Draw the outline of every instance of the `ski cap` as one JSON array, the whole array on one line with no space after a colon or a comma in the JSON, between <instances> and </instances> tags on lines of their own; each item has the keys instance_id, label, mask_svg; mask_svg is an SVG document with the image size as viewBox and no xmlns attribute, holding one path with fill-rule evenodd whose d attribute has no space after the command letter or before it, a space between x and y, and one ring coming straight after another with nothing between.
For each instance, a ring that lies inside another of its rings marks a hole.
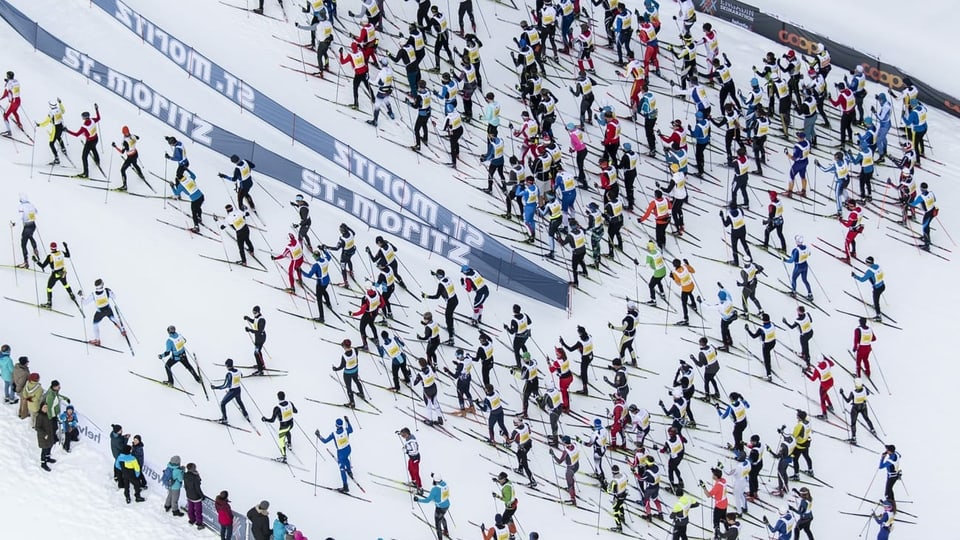
<instances>
[{"instance_id":1,"label":"ski cap","mask_svg":"<svg viewBox=\"0 0 960 540\"><path fill-rule=\"evenodd\" d=\"M796 244L800 245L804 244L804 237L801 235L796 235L794 239L796 243Z\"/></svg>"},{"instance_id":2,"label":"ski cap","mask_svg":"<svg viewBox=\"0 0 960 540\"><path fill-rule=\"evenodd\" d=\"M128 136L130 135L130 131L128 127L129 126L122 126L121 131L121 132L124 136Z\"/></svg>"},{"instance_id":3,"label":"ski cap","mask_svg":"<svg viewBox=\"0 0 960 540\"><path fill-rule=\"evenodd\" d=\"M596 417L593 421L593 426L597 429L601 429L603 424L601 419L597 418Z\"/></svg>"},{"instance_id":4,"label":"ski cap","mask_svg":"<svg viewBox=\"0 0 960 540\"><path fill-rule=\"evenodd\" d=\"M58 246L56 242L51 242L49 247L50 247L51 250L57 250Z\"/></svg>"},{"instance_id":5,"label":"ski cap","mask_svg":"<svg viewBox=\"0 0 960 540\"><path fill-rule=\"evenodd\" d=\"M167 331L169 335L170 334L176 333L176 329L174 325L171 325L167 327Z\"/></svg>"},{"instance_id":6,"label":"ski cap","mask_svg":"<svg viewBox=\"0 0 960 540\"><path fill-rule=\"evenodd\" d=\"M48 103L51 108L55 108L58 106L58 102L55 100L50 100Z\"/></svg>"},{"instance_id":7,"label":"ski cap","mask_svg":"<svg viewBox=\"0 0 960 540\"><path fill-rule=\"evenodd\" d=\"M229 358L225 360L225 366L229 368L231 368L234 366L234 362L233 359Z\"/></svg>"},{"instance_id":8,"label":"ski cap","mask_svg":"<svg viewBox=\"0 0 960 540\"><path fill-rule=\"evenodd\" d=\"M431 473L431 477L434 483L438 483L443 482L443 479L440 473Z\"/></svg>"}]
</instances>

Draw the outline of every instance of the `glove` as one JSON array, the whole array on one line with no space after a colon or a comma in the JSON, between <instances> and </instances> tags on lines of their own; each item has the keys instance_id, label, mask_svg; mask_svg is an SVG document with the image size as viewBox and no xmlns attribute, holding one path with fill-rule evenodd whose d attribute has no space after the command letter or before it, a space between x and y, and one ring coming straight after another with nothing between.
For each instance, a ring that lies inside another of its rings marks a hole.
<instances>
[{"instance_id":1,"label":"glove","mask_svg":"<svg viewBox=\"0 0 960 540\"><path fill-rule=\"evenodd\" d=\"M684 265L689 265L688 259L683 259L682 261Z\"/></svg>"},{"instance_id":2,"label":"glove","mask_svg":"<svg viewBox=\"0 0 960 540\"><path fill-rule=\"evenodd\" d=\"M166 159L171 159L171 156L167 153L164 154L164 155Z\"/></svg>"},{"instance_id":3,"label":"glove","mask_svg":"<svg viewBox=\"0 0 960 540\"><path fill-rule=\"evenodd\" d=\"M163 354L158 354L158 359L163 359Z\"/></svg>"},{"instance_id":4,"label":"glove","mask_svg":"<svg viewBox=\"0 0 960 540\"><path fill-rule=\"evenodd\" d=\"M118 148L117 147L115 142L111 142L111 146L114 148Z\"/></svg>"},{"instance_id":5,"label":"glove","mask_svg":"<svg viewBox=\"0 0 960 540\"><path fill-rule=\"evenodd\" d=\"M264 416L265 417L261 417L261 419L263 422L267 422L267 418Z\"/></svg>"},{"instance_id":6,"label":"glove","mask_svg":"<svg viewBox=\"0 0 960 540\"><path fill-rule=\"evenodd\" d=\"M661 407L665 405L664 404L662 400L659 400L658 403Z\"/></svg>"},{"instance_id":7,"label":"glove","mask_svg":"<svg viewBox=\"0 0 960 540\"><path fill-rule=\"evenodd\" d=\"M613 330L614 326L613 324L608 322L608 328Z\"/></svg>"},{"instance_id":8,"label":"glove","mask_svg":"<svg viewBox=\"0 0 960 540\"><path fill-rule=\"evenodd\" d=\"M210 389L215 389L214 385L212 384L209 385Z\"/></svg>"},{"instance_id":9,"label":"glove","mask_svg":"<svg viewBox=\"0 0 960 540\"><path fill-rule=\"evenodd\" d=\"M11 227L15 227L16 225L14 221L10 221L10 225Z\"/></svg>"},{"instance_id":10,"label":"glove","mask_svg":"<svg viewBox=\"0 0 960 540\"><path fill-rule=\"evenodd\" d=\"M321 437L321 435L318 429L316 429L314 433L317 438Z\"/></svg>"},{"instance_id":11,"label":"glove","mask_svg":"<svg viewBox=\"0 0 960 540\"><path fill-rule=\"evenodd\" d=\"M856 277L856 273L852 271L851 271L850 275L852 276L850 277Z\"/></svg>"},{"instance_id":12,"label":"glove","mask_svg":"<svg viewBox=\"0 0 960 540\"><path fill-rule=\"evenodd\" d=\"M744 326L745 330L749 331L749 327L747 323L745 323Z\"/></svg>"},{"instance_id":13,"label":"glove","mask_svg":"<svg viewBox=\"0 0 960 540\"><path fill-rule=\"evenodd\" d=\"M426 298L426 294L423 292L421 292L421 298Z\"/></svg>"},{"instance_id":14,"label":"glove","mask_svg":"<svg viewBox=\"0 0 960 540\"><path fill-rule=\"evenodd\" d=\"M219 229L220 228L222 230L226 229L225 228L225 225L220 225Z\"/></svg>"},{"instance_id":15,"label":"glove","mask_svg":"<svg viewBox=\"0 0 960 540\"><path fill-rule=\"evenodd\" d=\"M66 241L64 241L63 244L66 249L69 250L69 247Z\"/></svg>"},{"instance_id":16,"label":"glove","mask_svg":"<svg viewBox=\"0 0 960 540\"><path fill-rule=\"evenodd\" d=\"M65 400L69 405L71 402L72 401L68 398L65 398Z\"/></svg>"}]
</instances>

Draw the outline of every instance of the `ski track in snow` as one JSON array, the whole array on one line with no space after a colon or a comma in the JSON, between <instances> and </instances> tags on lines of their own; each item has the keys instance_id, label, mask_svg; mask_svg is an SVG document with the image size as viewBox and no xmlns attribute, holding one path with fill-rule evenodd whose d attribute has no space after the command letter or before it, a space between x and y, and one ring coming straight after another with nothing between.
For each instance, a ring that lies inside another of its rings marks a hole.
<instances>
[{"instance_id":1,"label":"ski track in snow","mask_svg":"<svg viewBox=\"0 0 960 540\"><path fill-rule=\"evenodd\" d=\"M161 351L167 324L177 324L206 375L220 382L222 369L213 365L230 356L240 364L253 363L242 320L254 303L262 306L268 322L267 366L290 370L289 377L247 379L244 399L252 418L269 415L279 389L297 405L302 431L324 433L347 411L306 402L305 397L341 403L343 392L327 375L340 349L318 338L338 341L346 336L276 312L276 308L306 312L305 302L253 282L254 278L282 286L285 277L260 253L268 274L233 268L196 255L225 256L217 244L156 222L156 218L185 224L185 217L158 202L78 186L14 163L49 160L42 130L33 149L0 140L0 215L16 220L17 192L27 192L39 209L39 230L43 243L69 242L79 276L69 268L72 287L89 290L98 276L115 292L137 340L135 358L50 337L49 331L82 338L90 323L4 302L0 315L14 358L27 354L46 387L52 377L63 382L63 391L81 411L105 426L117 422L129 433L143 433L148 460L161 466L172 453L199 465L206 494L229 489L235 510L244 513L262 498L271 501L271 519L281 510L311 538L429 538L432 532L411 516L407 494L374 485L366 472L406 479L399 441L392 434L412 418L389 409L411 406L410 399L370 388L375 404L385 413L354 419L353 469L375 503L376 520L367 504L320 489L316 494L298 479L313 481L314 475L240 455L236 448L268 457L278 453L270 425L259 425L262 436L233 431L234 446L223 428L180 416L179 412L214 418L221 393L212 391L209 403L179 366L173 371L195 396L182 395L127 374L127 369L162 378ZM923 538L945 531L950 500L940 491L958 480L953 469L932 458L940 448L950 448L958 441L949 430L932 431L931 408L944 407L960 368L951 360L952 310L959 297L951 281L954 266L887 237L872 215L857 251L864 257L872 253L885 268L889 311L906 330L899 332L875 325L878 341L874 349L894 396L888 396L879 377L873 378L882 391L871 398L871 412L903 454L904 484L897 485L898 498L916 501L902 509L921 515L920 525L897 525L895 536ZM65 456L59 449L53 474L38 469L36 437L8 406L1 414L0 470L8 488L0 491L0 504L20 515L4 527L21 535L53 530L75 539L209 537L162 513L159 488L146 491L148 502L127 507L109 480L110 457L82 443ZM291 27L214 3L132 1L131 6L226 68L350 144L370 146L370 128L357 121L343 121L334 106L314 99L315 92L334 98L333 86L277 68L295 49L270 37L272 32L296 40L307 36ZM35 0L14 3L63 40L118 70L137 75L161 93L223 126L367 193L374 192L194 81L97 8ZM109 142L118 139L121 124L141 136L141 157L158 174L173 174L163 169L161 138L172 130L38 54L11 31L0 33L0 41L23 88L24 109L35 122L58 95L64 100L68 127L76 128L80 112L99 102L104 118L101 124L103 168L119 173ZM593 334L599 356L613 357L616 342L603 321L620 321L624 304L607 296L645 294L645 268L638 284L619 266L620 278L586 286L598 301L574 294L574 317L494 287L484 320L496 326L520 302L534 320L534 338L548 355L558 332L569 341L584 323ZM498 472L493 463L471 459L477 452L513 466L514 460L466 437L462 443L421 425L422 476L441 471L451 487L454 537L475 537L467 521L491 523L494 511L487 474ZM864 494L879 458L816 434L811 450L817 474L837 489L813 488L816 519L813 528L818 538L852 538L863 527L864 519L836 514L833 510L859 511L845 492ZM852 367L848 354L855 319L832 311L834 307L856 312L858 307L842 291L856 291L849 267L813 251L812 268L827 292L830 303L811 276L818 302L831 316L814 311L814 348ZM440 202L491 232L505 233L494 219L467 207L484 205L458 182L446 182L450 170L392 145L377 145L380 161ZM697 347L679 339L697 337L684 328L640 327L642 365L661 372L645 380L631 379L630 401L651 410L664 398L678 359ZM918 180L930 183L943 210L934 241L955 250L944 232L960 232L954 212L958 121L930 110L932 156L951 165L933 168L942 179L918 171ZM806 399L728 370L720 374L726 391L741 391L751 403L748 433L775 444L775 429L795 416L780 403L803 407ZM257 177L283 205L278 206L257 186L253 195L270 231L251 238L257 248L280 250L295 217L286 185ZM738 88L745 88L750 66L767 50L785 49L715 20L721 45L733 62ZM517 485L521 502L518 518L526 531L539 530L541 538L570 538L569 511L526 495ZM219 212L233 195L215 172L229 172L229 161L196 145L189 145L192 167L207 198L205 210ZM504 56L480 24L481 52L505 117L519 118L519 104L497 90L516 78L493 61ZM844 230L833 220L815 220L786 203L787 241L796 233L841 244ZM443 268L454 277L457 267L408 244L399 245L401 259L429 293L436 287L428 269ZM687 228L702 239L703 249L679 249L725 260L713 205L700 218L687 213ZM365 226L318 203L311 205L314 229L323 241L333 242L337 224L344 220L359 233L358 247L373 243ZM300 430L292 432L297 456L311 472L317 458L317 482L339 485L337 466L323 448L316 459ZM735 269L691 257L703 298L712 302L717 280L734 292ZM33 301L36 289L42 297L46 277L0 268L3 294ZM495 17L516 18L518 12L478 0L483 19L500 38L520 29ZM689 490L697 479L710 480L707 465L719 457L695 442L687 450L707 463L681 469ZM730 438L729 420L718 423L710 406L695 401L697 419L723 436L696 433L716 443ZM788 298L762 286L757 293L776 321L795 312ZM790 362L773 365L791 383L815 399L817 389ZM673 117L692 120L690 108L660 95L660 129ZM400 319L418 328L416 311L434 307L398 291L398 299L411 308L396 310ZM531 464L536 474L554 476L543 444L535 444ZM387 384L369 355L361 355L361 377L377 384ZM767 268L769 283L785 276L776 260L754 250L754 258ZM499 368L500 389L512 408L518 408L521 397L509 388L509 372ZM582 474L578 479L581 497L609 506ZM674 6L664 1L662 38L676 41L670 19ZM101 325L105 345L127 350L111 324ZM732 326L734 340L760 354L756 341L746 340L741 324ZM59 286L54 289L54 306L77 315ZM448 412L454 401L448 379L441 377L441 400ZM601 412L607 405L594 399L573 399L574 406ZM574 100L554 87L565 115L576 114ZM641 321L663 322L663 312L641 308ZM413 15L416 4L391 2L392 12ZM407 136L403 124L381 121L396 138ZM797 349L795 332L779 330L778 339ZM598 106L620 91L613 86L598 91ZM933 59L917 65L916 75L934 82L927 74ZM512 354L497 343L497 361L510 364ZM79 164L79 142L67 136L71 157ZM726 355L720 361L746 370L748 363ZM849 377L835 368L839 388L852 387ZM365 275L362 249L355 259L359 280ZM883 484L878 476L868 496L879 499ZM771 165L786 171L785 159L771 152ZM863 431L858 438L873 449L882 446ZM447 416L451 423L484 431L484 427ZM795 21L813 27L828 16ZM623 123L624 137L635 141L632 125ZM763 232L756 219L747 224L753 235ZM340 314L350 301L337 290ZM658 174L645 157L641 173ZM888 59L911 72L915 63ZM716 165L712 172L723 181L727 171ZM714 312L706 324L718 335ZM764 534L744 523L745 535ZM440 350L446 363L453 357L449 348ZM130 176L131 190L146 190ZM422 345L410 343L414 355L421 355ZM461 292L460 313L470 302ZM813 421L813 428L841 432ZM664 439L657 425L651 440ZM476 335L458 326L474 344Z\"/></svg>"}]
</instances>

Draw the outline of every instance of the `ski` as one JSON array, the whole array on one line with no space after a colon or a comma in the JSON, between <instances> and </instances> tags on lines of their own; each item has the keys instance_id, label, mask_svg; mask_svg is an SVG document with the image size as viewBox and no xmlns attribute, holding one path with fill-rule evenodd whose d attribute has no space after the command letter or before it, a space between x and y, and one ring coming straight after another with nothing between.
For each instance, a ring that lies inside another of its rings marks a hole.
<instances>
[{"instance_id":1,"label":"ski","mask_svg":"<svg viewBox=\"0 0 960 540\"><path fill-rule=\"evenodd\" d=\"M861 314L857 314L839 309L834 309L839 313L851 316L856 318L860 318L862 317L874 323L879 324L898 330L903 330L903 328L895 324L889 323L884 320L878 321L874 320L871 316Z\"/></svg>"},{"instance_id":2,"label":"ski","mask_svg":"<svg viewBox=\"0 0 960 540\"><path fill-rule=\"evenodd\" d=\"M174 386L167 385L166 383L157 379L143 375L133 371L127 371L136 376L149 381L159 384L163 386L186 394L192 397L194 394L184 389Z\"/></svg>"},{"instance_id":3,"label":"ski","mask_svg":"<svg viewBox=\"0 0 960 540\"><path fill-rule=\"evenodd\" d=\"M91 181L95 182L108 183L108 181L103 179L99 179L87 177L82 177L77 174L67 174L48 172L44 172L41 174L46 174L47 176L51 176L71 179L78 180Z\"/></svg>"},{"instance_id":4,"label":"ski","mask_svg":"<svg viewBox=\"0 0 960 540\"><path fill-rule=\"evenodd\" d=\"M848 291L844 290L844 293L855 300L860 302L867 308L873 308L872 304L853 294ZM896 320L891 317L886 313L881 311L881 316L890 321L895 325L899 324ZM883 322L881 321L874 321L877 322Z\"/></svg>"},{"instance_id":5,"label":"ski","mask_svg":"<svg viewBox=\"0 0 960 540\"><path fill-rule=\"evenodd\" d=\"M26 305L41 309L47 311L59 314L70 317L74 317L73 315L68 313L64 312L51 308L45 307L41 305L35 303L12 298L4 296L5 299Z\"/></svg>"},{"instance_id":6,"label":"ski","mask_svg":"<svg viewBox=\"0 0 960 540\"><path fill-rule=\"evenodd\" d=\"M282 19L278 17L270 15L265 14L260 11L254 9L236 5L225 2L221 0L219 3L225 6L234 8L239 10L258 15L281 22L287 22L286 18Z\"/></svg>"},{"instance_id":7,"label":"ski","mask_svg":"<svg viewBox=\"0 0 960 540\"><path fill-rule=\"evenodd\" d=\"M726 367L742 374L750 376L756 378L760 380L779 387L792 392L794 390L784 385L771 380L767 380L765 376L763 376L745 371L734 366L727 365Z\"/></svg>"},{"instance_id":8,"label":"ski","mask_svg":"<svg viewBox=\"0 0 960 540\"><path fill-rule=\"evenodd\" d=\"M217 419L206 418L187 414L183 413L178 413L182 416L195 419L209 422L221 425L228 428L243 431L249 433L254 433L250 430L237 426L227 423L222 423Z\"/></svg>"},{"instance_id":9,"label":"ski","mask_svg":"<svg viewBox=\"0 0 960 540\"><path fill-rule=\"evenodd\" d=\"M867 517L869 518L873 516L873 514L863 513L859 513L843 511L838 511L839 514L854 516L863 517ZM916 522L912 521L895 518L895 522L899 523L908 524L917 524ZM907 514L904 512L902 512L898 509L896 513L899 514Z\"/></svg>"},{"instance_id":10,"label":"ski","mask_svg":"<svg viewBox=\"0 0 960 540\"><path fill-rule=\"evenodd\" d=\"M331 487L301 479L302 482L309 485L329 490L340 494L346 496L366 502L371 503L373 502L368 499L348 492L344 492L341 488L337 488ZM259 455L254 457L260 457Z\"/></svg>"},{"instance_id":11,"label":"ski","mask_svg":"<svg viewBox=\"0 0 960 540\"><path fill-rule=\"evenodd\" d=\"M66 336L59 334L51 332L51 335L64 339L86 344L87 345L98 348L107 350L118 353L123 354L123 351L113 348L101 345L95 345L87 340L71 337Z\"/></svg>"},{"instance_id":12,"label":"ski","mask_svg":"<svg viewBox=\"0 0 960 540\"><path fill-rule=\"evenodd\" d=\"M184 230L194 235L195 235L218 242L221 240L193 230L189 227L181 225L177 225L159 218L156 218L156 221L169 226L179 229Z\"/></svg>"},{"instance_id":13,"label":"ski","mask_svg":"<svg viewBox=\"0 0 960 540\"><path fill-rule=\"evenodd\" d=\"M266 270L262 268L258 268L247 264L243 264L238 261L232 261L220 258L208 256L203 254L199 254L199 256L207 259L222 262L233 265L257 271L266 272Z\"/></svg>"},{"instance_id":14,"label":"ski","mask_svg":"<svg viewBox=\"0 0 960 540\"><path fill-rule=\"evenodd\" d=\"M289 461L285 462L280 460L280 458L273 458L252 453L237 449L237 452L252 457L267 461L272 462L290 467L290 468L299 470L305 472L310 472L308 469L291 464Z\"/></svg>"},{"instance_id":15,"label":"ski","mask_svg":"<svg viewBox=\"0 0 960 540\"><path fill-rule=\"evenodd\" d=\"M371 411L356 407L351 407L345 404L323 401L305 397L304 400L323 405L346 408L352 411L375 415L379 413Z\"/></svg>"},{"instance_id":16,"label":"ski","mask_svg":"<svg viewBox=\"0 0 960 540\"><path fill-rule=\"evenodd\" d=\"M2 135L2 137L28 146L33 146L33 142L31 141L25 141L21 139L14 137L11 135ZM26 136L29 138L29 135ZM26 135L25 131L24 134Z\"/></svg>"},{"instance_id":17,"label":"ski","mask_svg":"<svg viewBox=\"0 0 960 540\"><path fill-rule=\"evenodd\" d=\"M296 313L278 308L276 309L283 313L293 316L316 323L318 323L333 329L341 332L345 331L343 328L332 325L315 317L310 317L306 316Z\"/></svg>"},{"instance_id":18,"label":"ski","mask_svg":"<svg viewBox=\"0 0 960 540\"><path fill-rule=\"evenodd\" d=\"M915 518L918 518L918 516L914 514L899 509L899 505L904 504L909 504L914 501L897 501L898 506L897 513L900 514ZM880 501L876 499L868 499L848 492L847 495L852 497L855 499L870 503L880 504Z\"/></svg>"},{"instance_id":19,"label":"ski","mask_svg":"<svg viewBox=\"0 0 960 540\"><path fill-rule=\"evenodd\" d=\"M277 372L285 374L289 372L285 370L266 368L264 368L263 371L270 372ZM257 365L246 365L242 366L235 366L236 368L241 369L258 369ZM227 367L222 363L214 363L213 365L220 367Z\"/></svg>"}]
</instances>

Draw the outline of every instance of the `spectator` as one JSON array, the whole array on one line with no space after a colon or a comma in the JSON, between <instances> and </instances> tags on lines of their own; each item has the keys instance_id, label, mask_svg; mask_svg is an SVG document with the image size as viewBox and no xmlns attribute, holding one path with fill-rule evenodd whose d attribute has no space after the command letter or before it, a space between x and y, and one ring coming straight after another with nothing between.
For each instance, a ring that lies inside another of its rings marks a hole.
<instances>
[{"instance_id":1,"label":"spectator","mask_svg":"<svg viewBox=\"0 0 960 540\"><path fill-rule=\"evenodd\" d=\"M269 501L263 500L257 506L253 507L247 512L246 516L250 524L250 529L254 540L271 540L271 532L269 518Z\"/></svg>"},{"instance_id":2,"label":"spectator","mask_svg":"<svg viewBox=\"0 0 960 540\"><path fill-rule=\"evenodd\" d=\"M180 492L184 481L184 475L180 456L174 454L170 459L166 468L164 476L167 476L167 470L169 470L169 483L164 486L167 490L167 495L164 507L168 513L173 508L173 516L180 517L184 515L180 510L179 503Z\"/></svg>"},{"instance_id":3,"label":"spectator","mask_svg":"<svg viewBox=\"0 0 960 540\"><path fill-rule=\"evenodd\" d=\"M26 383L30 374L29 365L29 359L25 356L23 356L18 359L18 363L14 368L13 377L15 385L15 391L18 396L26 384Z\"/></svg>"},{"instance_id":4,"label":"spectator","mask_svg":"<svg viewBox=\"0 0 960 540\"><path fill-rule=\"evenodd\" d=\"M64 450L69 453L70 451L71 442L79 441L78 418L74 406L68 405L63 413L59 414L59 419L64 438L63 443Z\"/></svg>"},{"instance_id":5,"label":"spectator","mask_svg":"<svg viewBox=\"0 0 960 540\"><path fill-rule=\"evenodd\" d=\"M111 425L112 430L110 436L111 451L115 461L116 461L127 442L129 435L122 433L122 426L115 424ZM123 484L120 475L120 470L115 467L114 470L114 478L118 485L118 488L122 488Z\"/></svg>"},{"instance_id":6,"label":"spectator","mask_svg":"<svg viewBox=\"0 0 960 540\"><path fill-rule=\"evenodd\" d=\"M233 533L233 520L232 509L230 505L229 496L228 492L224 490L219 493L215 500L215 507L218 517L218 522L220 526L220 540L231 540Z\"/></svg>"},{"instance_id":7,"label":"spectator","mask_svg":"<svg viewBox=\"0 0 960 540\"><path fill-rule=\"evenodd\" d=\"M202 510L202 503L204 496L201 487L201 479L196 470L196 465L188 462L184 476L184 487L186 494L189 524L196 525L198 529L204 530Z\"/></svg>"},{"instance_id":8,"label":"spectator","mask_svg":"<svg viewBox=\"0 0 960 540\"><path fill-rule=\"evenodd\" d=\"M134 435L131 444L133 452L132 452L138 463L140 470L143 471L144 467L144 447L140 435ZM141 489L147 489L148 487L145 474L141 474L139 478Z\"/></svg>"},{"instance_id":9,"label":"spectator","mask_svg":"<svg viewBox=\"0 0 960 540\"><path fill-rule=\"evenodd\" d=\"M125 444L115 462L115 468L119 470L119 476L124 492L125 498L128 505L131 501L129 492L131 484L134 488L136 502L142 502L146 500L141 497L141 491L139 479L141 472L135 457L132 454L132 447Z\"/></svg>"},{"instance_id":10,"label":"spectator","mask_svg":"<svg viewBox=\"0 0 960 540\"><path fill-rule=\"evenodd\" d=\"M304 536L302 532L298 530L295 530L293 534L293 540L307 540L309 539L305 536ZM327 539L330 540L332 539Z\"/></svg>"},{"instance_id":11,"label":"spectator","mask_svg":"<svg viewBox=\"0 0 960 540\"><path fill-rule=\"evenodd\" d=\"M272 533L273 533L272 540L285 540L286 534L286 530L288 519L286 515L281 512L277 512L276 518L273 524Z\"/></svg>"},{"instance_id":12,"label":"spectator","mask_svg":"<svg viewBox=\"0 0 960 540\"><path fill-rule=\"evenodd\" d=\"M34 427L37 433L38 446L41 450L40 456L41 468L46 471L52 471L47 463L54 463L57 461L49 456L56 439L55 436L56 428L54 422L47 413L47 406L44 402L39 409L40 414L36 414L34 420Z\"/></svg>"},{"instance_id":13,"label":"spectator","mask_svg":"<svg viewBox=\"0 0 960 540\"><path fill-rule=\"evenodd\" d=\"M60 394L60 389L61 387L59 381L53 380L50 387L45 394L45 400L44 400L48 407L48 414L51 419L58 418L60 413L60 404L62 400L69 404L71 400L66 396Z\"/></svg>"},{"instance_id":14,"label":"spectator","mask_svg":"<svg viewBox=\"0 0 960 540\"><path fill-rule=\"evenodd\" d=\"M34 425L35 418L40 409L43 390L40 380L40 375L37 373L31 373L28 377L28 379L21 394L21 399L20 418L30 417L31 425Z\"/></svg>"},{"instance_id":15,"label":"spectator","mask_svg":"<svg viewBox=\"0 0 960 540\"><path fill-rule=\"evenodd\" d=\"M19 401L16 397L14 379L14 367L13 362L10 356L10 346L5 344L0 347L0 379L2 379L4 386L4 403L9 404L15 404Z\"/></svg>"}]
</instances>

